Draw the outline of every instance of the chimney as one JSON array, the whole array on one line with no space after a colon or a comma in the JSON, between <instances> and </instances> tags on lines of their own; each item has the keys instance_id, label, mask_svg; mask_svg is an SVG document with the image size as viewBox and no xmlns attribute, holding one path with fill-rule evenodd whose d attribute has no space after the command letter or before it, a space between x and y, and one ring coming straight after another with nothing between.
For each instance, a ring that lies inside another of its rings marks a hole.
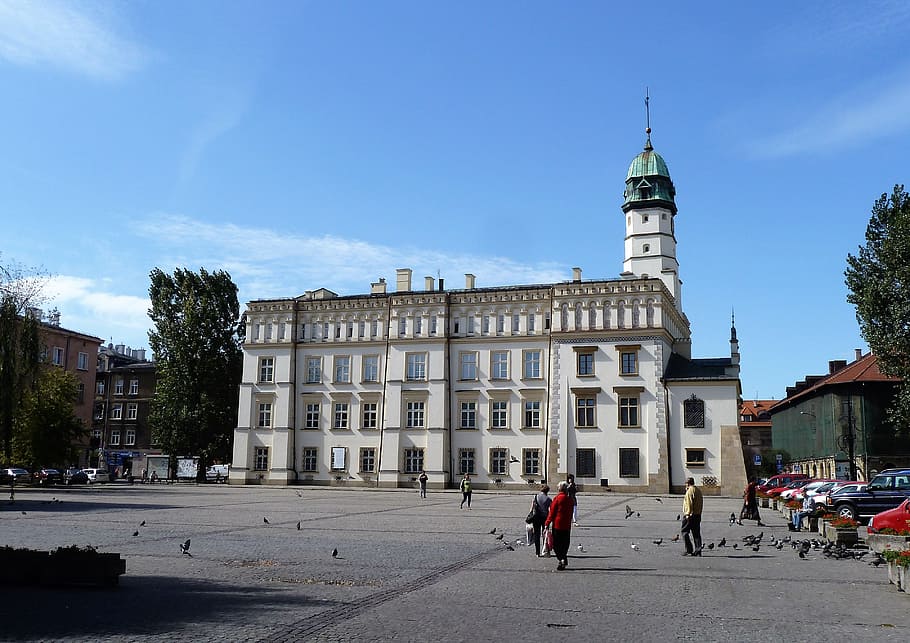
<instances>
[{"instance_id":1,"label":"chimney","mask_svg":"<svg viewBox=\"0 0 910 643\"><path fill-rule=\"evenodd\" d=\"M137 349L137 350L133 352L135 353L135 357L141 361L145 361L146 360L145 356L146 350L144 349Z\"/></svg>"},{"instance_id":2,"label":"chimney","mask_svg":"<svg viewBox=\"0 0 910 643\"><path fill-rule=\"evenodd\" d=\"M846 360L829 360L829 374L833 374L840 370L846 366Z\"/></svg>"},{"instance_id":3,"label":"chimney","mask_svg":"<svg viewBox=\"0 0 910 643\"><path fill-rule=\"evenodd\" d=\"M115 352L119 354L125 354L125 345L123 344L116 344L114 348Z\"/></svg>"},{"instance_id":4,"label":"chimney","mask_svg":"<svg viewBox=\"0 0 910 643\"><path fill-rule=\"evenodd\" d=\"M582 278L582 269L579 267L575 267L571 270L573 270L573 281L576 282L581 282Z\"/></svg>"},{"instance_id":5,"label":"chimney","mask_svg":"<svg viewBox=\"0 0 910 643\"><path fill-rule=\"evenodd\" d=\"M475 288L475 284L476 276L470 273L465 273L466 283L465 288L470 290Z\"/></svg>"},{"instance_id":6,"label":"chimney","mask_svg":"<svg viewBox=\"0 0 910 643\"><path fill-rule=\"evenodd\" d=\"M855 360L857 360L857 361L861 359L863 355L862 349L860 348L856 348L855 351Z\"/></svg>"},{"instance_id":7,"label":"chimney","mask_svg":"<svg viewBox=\"0 0 910 643\"><path fill-rule=\"evenodd\" d=\"M411 292L411 282L412 270L408 268L396 269L397 280L396 283L396 292Z\"/></svg>"},{"instance_id":8,"label":"chimney","mask_svg":"<svg viewBox=\"0 0 910 643\"><path fill-rule=\"evenodd\" d=\"M439 292L445 291L444 290L444 278L440 277L438 281L438 288Z\"/></svg>"},{"instance_id":9,"label":"chimney","mask_svg":"<svg viewBox=\"0 0 910 643\"><path fill-rule=\"evenodd\" d=\"M371 283L371 294L386 294L386 283L385 278L380 278L378 282Z\"/></svg>"},{"instance_id":10,"label":"chimney","mask_svg":"<svg viewBox=\"0 0 910 643\"><path fill-rule=\"evenodd\" d=\"M425 276L425 291L432 292L434 289L434 285L435 279L431 276Z\"/></svg>"}]
</instances>

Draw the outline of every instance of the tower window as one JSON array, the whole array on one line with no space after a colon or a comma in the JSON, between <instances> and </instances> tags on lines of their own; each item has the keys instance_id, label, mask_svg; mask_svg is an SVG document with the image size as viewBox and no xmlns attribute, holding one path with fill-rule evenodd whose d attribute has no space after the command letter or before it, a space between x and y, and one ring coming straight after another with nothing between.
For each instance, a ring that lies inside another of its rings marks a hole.
<instances>
[{"instance_id":1,"label":"tower window","mask_svg":"<svg viewBox=\"0 0 910 643\"><path fill-rule=\"evenodd\" d=\"M639 189L640 199L651 199L651 186L643 186Z\"/></svg>"},{"instance_id":2,"label":"tower window","mask_svg":"<svg viewBox=\"0 0 910 643\"><path fill-rule=\"evenodd\" d=\"M647 215L642 215L642 223L648 223L649 219L649 216Z\"/></svg>"},{"instance_id":3,"label":"tower window","mask_svg":"<svg viewBox=\"0 0 910 643\"><path fill-rule=\"evenodd\" d=\"M650 249L650 245L648 244L644 244L642 248L643 253L649 253Z\"/></svg>"}]
</instances>

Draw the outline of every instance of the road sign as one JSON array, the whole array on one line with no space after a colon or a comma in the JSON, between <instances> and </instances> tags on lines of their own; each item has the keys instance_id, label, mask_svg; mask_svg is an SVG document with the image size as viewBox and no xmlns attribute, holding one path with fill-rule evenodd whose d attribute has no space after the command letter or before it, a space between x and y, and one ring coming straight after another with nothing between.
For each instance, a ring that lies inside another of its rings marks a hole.
<instances>
[{"instance_id":1,"label":"road sign","mask_svg":"<svg viewBox=\"0 0 910 643\"><path fill-rule=\"evenodd\" d=\"M783 463L782 462L782 454L776 454L776 462L779 464Z\"/></svg>"},{"instance_id":2,"label":"road sign","mask_svg":"<svg viewBox=\"0 0 910 643\"><path fill-rule=\"evenodd\" d=\"M754 454L754 465L759 467L762 463L762 459L760 454Z\"/></svg>"}]
</instances>

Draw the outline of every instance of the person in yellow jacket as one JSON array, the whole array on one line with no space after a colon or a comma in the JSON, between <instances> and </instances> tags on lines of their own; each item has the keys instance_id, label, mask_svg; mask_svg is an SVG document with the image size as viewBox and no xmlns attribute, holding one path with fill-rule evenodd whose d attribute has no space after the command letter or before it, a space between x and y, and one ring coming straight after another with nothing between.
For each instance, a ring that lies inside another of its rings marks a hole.
<instances>
[{"instance_id":1,"label":"person in yellow jacket","mask_svg":"<svg viewBox=\"0 0 910 643\"><path fill-rule=\"evenodd\" d=\"M684 556L701 556L702 548L702 542L700 525L703 506L702 492L695 485L694 478L690 477L686 481L686 491L683 501L681 532L684 538L685 549ZM694 549L690 536L690 531L694 542Z\"/></svg>"}]
</instances>

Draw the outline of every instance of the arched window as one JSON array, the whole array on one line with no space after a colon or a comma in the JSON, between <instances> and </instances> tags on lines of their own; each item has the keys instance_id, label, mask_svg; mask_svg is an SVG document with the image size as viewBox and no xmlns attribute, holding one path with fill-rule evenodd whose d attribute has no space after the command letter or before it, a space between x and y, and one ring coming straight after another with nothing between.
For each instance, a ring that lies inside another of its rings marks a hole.
<instances>
[{"instance_id":1,"label":"arched window","mask_svg":"<svg viewBox=\"0 0 910 643\"><path fill-rule=\"evenodd\" d=\"M597 328L596 321L596 305L593 301L588 303L588 330L594 330Z\"/></svg>"},{"instance_id":2,"label":"arched window","mask_svg":"<svg viewBox=\"0 0 910 643\"><path fill-rule=\"evenodd\" d=\"M704 428L705 424L705 405L703 400L697 398L694 393L692 396L684 401L684 427L689 428Z\"/></svg>"},{"instance_id":3,"label":"arched window","mask_svg":"<svg viewBox=\"0 0 910 643\"><path fill-rule=\"evenodd\" d=\"M581 302L575 304L575 329L578 330L582 329L583 323L583 310Z\"/></svg>"},{"instance_id":4,"label":"arched window","mask_svg":"<svg viewBox=\"0 0 910 643\"><path fill-rule=\"evenodd\" d=\"M610 328L611 303L608 299L603 302L603 311L602 328L606 330Z\"/></svg>"},{"instance_id":5,"label":"arched window","mask_svg":"<svg viewBox=\"0 0 910 643\"><path fill-rule=\"evenodd\" d=\"M635 328L639 327L640 323L640 304L639 300L633 300L631 307L631 311L632 327Z\"/></svg>"},{"instance_id":6,"label":"arched window","mask_svg":"<svg viewBox=\"0 0 910 643\"><path fill-rule=\"evenodd\" d=\"M561 308L560 325L560 329L564 331L568 330L568 304L564 303Z\"/></svg>"},{"instance_id":7,"label":"arched window","mask_svg":"<svg viewBox=\"0 0 910 643\"><path fill-rule=\"evenodd\" d=\"M619 301L617 305L617 328L625 328L625 301Z\"/></svg>"}]
</instances>

